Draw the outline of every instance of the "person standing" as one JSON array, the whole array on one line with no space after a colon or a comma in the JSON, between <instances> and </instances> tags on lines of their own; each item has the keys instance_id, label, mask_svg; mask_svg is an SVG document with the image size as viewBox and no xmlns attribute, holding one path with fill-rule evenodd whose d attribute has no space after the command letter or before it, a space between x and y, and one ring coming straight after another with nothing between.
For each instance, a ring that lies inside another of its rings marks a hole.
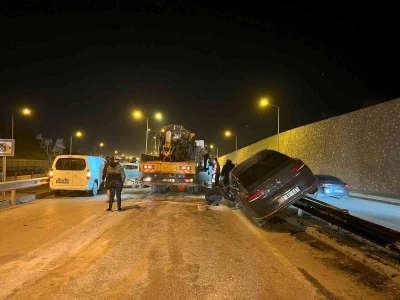
<instances>
[{"instance_id":1,"label":"person standing","mask_svg":"<svg viewBox=\"0 0 400 300\"><path fill-rule=\"evenodd\" d=\"M113 156L109 157L107 155L105 165L103 169L102 178L103 185L106 190L107 195L107 199L109 199L110 195L110 189L106 189L106 184L104 183L106 179L107 168L110 164L111 161L114 161L114 157ZM105 201L108 202L109 202L109 200Z\"/></svg>"},{"instance_id":2,"label":"person standing","mask_svg":"<svg viewBox=\"0 0 400 300\"><path fill-rule=\"evenodd\" d=\"M223 177L224 186L225 185L229 185L230 181L229 174L230 176L230 173L235 166L230 159L228 159L222 168L221 174Z\"/></svg>"},{"instance_id":3,"label":"person standing","mask_svg":"<svg viewBox=\"0 0 400 300\"><path fill-rule=\"evenodd\" d=\"M111 212L114 200L116 194L117 200L118 211L122 211L121 202L121 194L123 186L123 182L125 181L125 174L124 169L119 163L119 159L115 159L108 164L106 171L106 189L110 191L109 194L109 208L106 210Z\"/></svg>"},{"instance_id":4,"label":"person standing","mask_svg":"<svg viewBox=\"0 0 400 300\"><path fill-rule=\"evenodd\" d=\"M214 161L214 165L213 172L215 179L215 186L219 186L220 171L220 166L217 158L215 158Z\"/></svg>"}]
</instances>

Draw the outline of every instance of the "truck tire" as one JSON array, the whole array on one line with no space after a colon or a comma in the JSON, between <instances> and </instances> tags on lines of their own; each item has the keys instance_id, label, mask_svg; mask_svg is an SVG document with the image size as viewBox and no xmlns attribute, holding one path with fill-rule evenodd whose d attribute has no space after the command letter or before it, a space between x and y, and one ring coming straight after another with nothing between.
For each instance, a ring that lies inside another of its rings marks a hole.
<instances>
[{"instance_id":1,"label":"truck tire","mask_svg":"<svg viewBox=\"0 0 400 300\"><path fill-rule=\"evenodd\" d=\"M162 194L166 193L168 190L168 186L164 185L159 185L158 188L158 192Z\"/></svg>"},{"instance_id":2,"label":"truck tire","mask_svg":"<svg viewBox=\"0 0 400 300\"><path fill-rule=\"evenodd\" d=\"M202 190L201 186L187 186L186 188L188 193L193 194L199 194Z\"/></svg>"},{"instance_id":3,"label":"truck tire","mask_svg":"<svg viewBox=\"0 0 400 300\"><path fill-rule=\"evenodd\" d=\"M155 185L150 185L151 191L151 193L157 193L158 192L158 188L157 187L159 186Z\"/></svg>"}]
</instances>

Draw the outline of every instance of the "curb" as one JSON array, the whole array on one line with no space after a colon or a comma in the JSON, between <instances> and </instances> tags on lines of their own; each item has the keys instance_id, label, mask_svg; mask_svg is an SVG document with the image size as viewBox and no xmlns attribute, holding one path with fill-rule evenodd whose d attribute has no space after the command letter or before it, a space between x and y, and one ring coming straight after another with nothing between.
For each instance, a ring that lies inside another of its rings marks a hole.
<instances>
[{"instance_id":1,"label":"curb","mask_svg":"<svg viewBox=\"0 0 400 300\"><path fill-rule=\"evenodd\" d=\"M48 191L39 193L35 194L31 194L23 196L16 198L16 204L14 205L10 205L10 201L4 200L5 201L0 201L0 209L7 209L18 207L18 205L23 204L24 204L40 199L44 198L48 196L53 195L53 191Z\"/></svg>"},{"instance_id":2,"label":"curb","mask_svg":"<svg viewBox=\"0 0 400 300\"><path fill-rule=\"evenodd\" d=\"M324 227L306 219L295 215L291 213L278 216L282 220L306 233L316 239L330 246L337 251L356 261L365 265L381 274L383 274L392 281L397 284L400 284L400 276L398 276L400 269L398 262L394 262L393 259L383 258L372 251L367 251L368 248L375 248L378 252L381 247L370 242L362 238L349 233L347 235L348 238L356 240L353 241L346 239L342 236L334 233L334 229ZM347 232L347 231L338 227L336 231L339 232ZM361 242L363 244L357 244ZM369 245L374 245L370 247Z\"/></svg>"}]
</instances>

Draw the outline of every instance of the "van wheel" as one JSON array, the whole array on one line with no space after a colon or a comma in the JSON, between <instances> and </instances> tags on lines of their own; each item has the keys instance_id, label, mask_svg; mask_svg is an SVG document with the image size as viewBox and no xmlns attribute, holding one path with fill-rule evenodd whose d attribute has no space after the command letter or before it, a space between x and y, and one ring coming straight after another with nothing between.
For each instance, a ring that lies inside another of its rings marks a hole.
<instances>
[{"instance_id":1,"label":"van wheel","mask_svg":"<svg viewBox=\"0 0 400 300\"><path fill-rule=\"evenodd\" d=\"M90 190L90 195L92 196L96 196L98 193L98 184L96 180L93 185L93 187L91 191Z\"/></svg>"},{"instance_id":2,"label":"van wheel","mask_svg":"<svg viewBox=\"0 0 400 300\"><path fill-rule=\"evenodd\" d=\"M56 196L61 196L61 191L59 190L53 190L53 194Z\"/></svg>"}]
</instances>

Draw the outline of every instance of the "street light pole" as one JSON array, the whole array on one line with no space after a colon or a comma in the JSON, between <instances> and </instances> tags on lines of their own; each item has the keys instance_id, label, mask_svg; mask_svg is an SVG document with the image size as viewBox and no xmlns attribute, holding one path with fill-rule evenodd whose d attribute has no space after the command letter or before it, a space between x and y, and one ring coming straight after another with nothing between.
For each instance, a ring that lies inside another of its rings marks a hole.
<instances>
[{"instance_id":1,"label":"street light pole","mask_svg":"<svg viewBox=\"0 0 400 300\"><path fill-rule=\"evenodd\" d=\"M72 144L73 138L71 134L70 141L70 156L72 153Z\"/></svg>"},{"instance_id":2,"label":"street light pole","mask_svg":"<svg viewBox=\"0 0 400 300\"><path fill-rule=\"evenodd\" d=\"M235 159L236 166L237 164L238 150L238 139L237 135L235 135L236 143Z\"/></svg>"},{"instance_id":3,"label":"street light pole","mask_svg":"<svg viewBox=\"0 0 400 300\"><path fill-rule=\"evenodd\" d=\"M145 117L147 121L146 136L146 147L145 154L149 153L148 152L148 140L149 124L149 118L147 117Z\"/></svg>"},{"instance_id":4,"label":"street light pole","mask_svg":"<svg viewBox=\"0 0 400 300\"><path fill-rule=\"evenodd\" d=\"M14 139L13 135L14 137L14 114L12 114L12 129L11 127L12 131L11 139Z\"/></svg>"},{"instance_id":5,"label":"street light pole","mask_svg":"<svg viewBox=\"0 0 400 300\"><path fill-rule=\"evenodd\" d=\"M280 149L279 145L280 141L280 107L278 107L278 122L277 120L278 124L277 122L278 134L277 138L278 140L278 152L280 151L279 148Z\"/></svg>"},{"instance_id":6,"label":"street light pole","mask_svg":"<svg viewBox=\"0 0 400 300\"><path fill-rule=\"evenodd\" d=\"M262 107L272 106L276 108L277 108L277 144L277 150L279 153L280 147L280 107L269 103L268 99L264 98L263 97L260 101L259 105Z\"/></svg>"},{"instance_id":7,"label":"street light pole","mask_svg":"<svg viewBox=\"0 0 400 300\"><path fill-rule=\"evenodd\" d=\"M280 138L280 107L272 104L267 104L276 108L277 108L277 114L278 112L277 117L277 150L279 153L280 145L280 140L279 142Z\"/></svg>"}]
</instances>

